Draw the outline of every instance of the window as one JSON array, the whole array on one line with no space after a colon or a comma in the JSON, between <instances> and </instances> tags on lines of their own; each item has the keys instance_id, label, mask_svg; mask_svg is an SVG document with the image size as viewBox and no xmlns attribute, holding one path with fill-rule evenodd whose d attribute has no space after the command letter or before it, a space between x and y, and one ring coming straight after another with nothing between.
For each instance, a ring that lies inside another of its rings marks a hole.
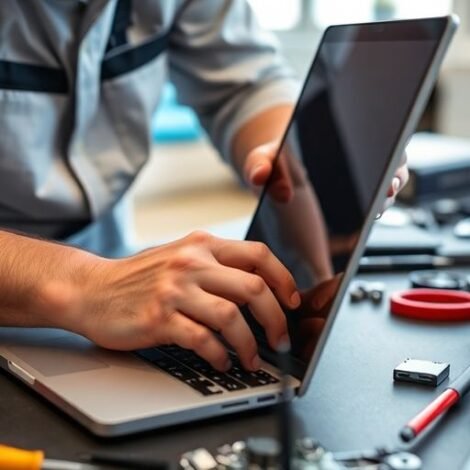
<instances>
[{"instance_id":1,"label":"window","mask_svg":"<svg viewBox=\"0 0 470 470\"><path fill-rule=\"evenodd\" d=\"M332 24L380 20L384 20L396 18L408 18L430 16L437 16L447 14L451 11L452 4L452 0L353 0L313 0L311 11L313 20L321 29Z\"/></svg>"},{"instance_id":2,"label":"window","mask_svg":"<svg viewBox=\"0 0 470 470\"><path fill-rule=\"evenodd\" d=\"M288 30L293 29L299 24L302 14L302 0L248 0L256 14L261 25L265 28L273 30Z\"/></svg>"},{"instance_id":3,"label":"window","mask_svg":"<svg viewBox=\"0 0 470 470\"><path fill-rule=\"evenodd\" d=\"M399 18L407 18L444 15L450 13L452 6L452 0L248 0L263 27L277 31L286 31L298 29L309 23L322 29L332 24L358 22Z\"/></svg>"}]
</instances>

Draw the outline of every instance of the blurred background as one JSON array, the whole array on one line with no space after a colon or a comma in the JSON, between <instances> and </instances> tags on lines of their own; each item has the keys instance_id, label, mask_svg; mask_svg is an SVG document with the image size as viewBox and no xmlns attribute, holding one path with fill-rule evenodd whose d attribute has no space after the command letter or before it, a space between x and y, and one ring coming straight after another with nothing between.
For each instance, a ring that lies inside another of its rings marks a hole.
<instances>
[{"instance_id":1,"label":"blurred background","mask_svg":"<svg viewBox=\"0 0 470 470\"><path fill-rule=\"evenodd\" d=\"M257 202L249 191L240 187L232 172L220 159L207 140L192 111L179 105L176 93L171 84L167 85L161 105L154 119L154 149L151 159L133 187L132 200L135 211L135 229L138 243L146 244L183 235L194 229L207 229L223 235L218 229L230 221L248 220ZM461 24L442 69L439 80L418 129L459 137L470 138L470 0L268 0L249 0L261 24L275 33L286 56L301 80L307 72L323 30L331 24L443 15L453 12L460 16Z\"/></svg>"}]
</instances>

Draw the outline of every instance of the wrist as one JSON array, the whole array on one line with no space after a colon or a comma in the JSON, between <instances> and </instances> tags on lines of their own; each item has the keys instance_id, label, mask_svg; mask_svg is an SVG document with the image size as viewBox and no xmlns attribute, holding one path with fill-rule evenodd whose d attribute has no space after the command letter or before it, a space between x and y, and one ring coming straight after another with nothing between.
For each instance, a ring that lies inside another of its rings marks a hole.
<instances>
[{"instance_id":1,"label":"wrist","mask_svg":"<svg viewBox=\"0 0 470 470\"><path fill-rule=\"evenodd\" d=\"M88 252L69 247L60 247L64 250L58 258L62 265L61 269L55 272L56 276L45 276L38 284L38 308L37 317L43 326L65 329L85 336L86 314L89 303L89 297L90 285L95 277L90 275L102 259Z\"/></svg>"}]
</instances>

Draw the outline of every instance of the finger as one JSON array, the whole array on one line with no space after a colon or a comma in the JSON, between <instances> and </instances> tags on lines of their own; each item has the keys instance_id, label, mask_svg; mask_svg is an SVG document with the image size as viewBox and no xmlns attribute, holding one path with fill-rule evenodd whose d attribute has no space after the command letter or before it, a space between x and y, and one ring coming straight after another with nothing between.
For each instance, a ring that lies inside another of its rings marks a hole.
<instances>
[{"instance_id":1,"label":"finger","mask_svg":"<svg viewBox=\"0 0 470 470\"><path fill-rule=\"evenodd\" d=\"M223 265L249 272L253 272L262 277L283 304L293 309L298 307L301 300L293 276L264 243L252 241L238 241L219 239L215 239L212 252L217 261Z\"/></svg>"},{"instance_id":2,"label":"finger","mask_svg":"<svg viewBox=\"0 0 470 470\"><path fill-rule=\"evenodd\" d=\"M409 179L409 171L408 166L404 163L397 171L397 176L400 180L400 185L398 189L400 192L407 183Z\"/></svg>"},{"instance_id":3,"label":"finger","mask_svg":"<svg viewBox=\"0 0 470 470\"><path fill-rule=\"evenodd\" d=\"M271 143L255 148L247 157L245 165L245 177L247 182L253 186L257 187L262 186L268 181L272 171L274 171L269 189L269 193L274 200L281 203L289 202L293 194L293 183L289 173L289 168L286 159L283 155L280 156L273 167L273 163L277 155L278 145Z\"/></svg>"},{"instance_id":4,"label":"finger","mask_svg":"<svg viewBox=\"0 0 470 470\"><path fill-rule=\"evenodd\" d=\"M276 298L262 277L236 269L227 267L219 267L201 273L199 281L201 287L206 291L225 298L240 305L247 305L250 311L258 322L264 329L270 345L275 350L280 343L285 343L289 342L286 318Z\"/></svg>"},{"instance_id":5,"label":"finger","mask_svg":"<svg viewBox=\"0 0 470 470\"><path fill-rule=\"evenodd\" d=\"M229 369L231 365L226 348L222 344L209 329L179 312L173 312L165 327L165 336L169 344L174 344L193 351L208 362L215 368L221 371L225 371Z\"/></svg>"},{"instance_id":6,"label":"finger","mask_svg":"<svg viewBox=\"0 0 470 470\"><path fill-rule=\"evenodd\" d=\"M409 177L409 172L408 167L406 163L406 154L402 160L402 164L396 171L390 187L387 194L388 197L393 197L397 195L401 191L408 181Z\"/></svg>"},{"instance_id":7,"label":"finger","mask_svg":"<svg viewBox=\"0 0 470 470\"><path fill-rule=\"evenodd\" d=\"M255 186L260 186L265 184L272 170L272 164L276 155L278 146L273 143L269 143L255 148L247 156L244 167L244 175L246 181Z\"/></svg>"},{"instance_id":8,"label":"finger","mask_svg":"<svg viewBox=\"0 0 470 470\"><path fill-rule=\"evenodd\" d=\"M245 368L251 370L256 370L260 368L260 359L258 355L257 343L253 334L236 304L232 302L206 292L200 289L195 290L181 300L181 304L177 307L192 319L202 324L206 325L213 330L221 333L224 338L235 350Z\"/></svg>"},{"instance_id":9,"label":"finger","mask_svg":"<svg viewBox=\"0 0 470 470\"><path fill-rule=\"evenodd\" d=\"M388 190L387 195L388 198L394 198L399 191L400 190L401 182L400 178L398 176L394 176L391 184Z\"/></svg>"}]
</instances>

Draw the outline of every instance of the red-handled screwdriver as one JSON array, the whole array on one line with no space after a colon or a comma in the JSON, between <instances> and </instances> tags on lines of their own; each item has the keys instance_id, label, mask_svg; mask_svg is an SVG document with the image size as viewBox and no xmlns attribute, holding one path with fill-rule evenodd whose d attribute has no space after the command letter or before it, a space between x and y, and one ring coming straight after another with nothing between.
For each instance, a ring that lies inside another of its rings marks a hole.
<instances>
[{"instance_id":1,"label":"red-handled screwdriver","mask_svg":"<svg viewBox=\"0 0 470 470\"><path fill-rule=\"evenodd\" d=\"M440 416L444 414L447 410L459 401L470 389L470 365L462 374L433 401L417 415L413 418L401 429L400 434L401 439L406 442L410 442L415 438Z\"/></svg>"}]
</instances>

